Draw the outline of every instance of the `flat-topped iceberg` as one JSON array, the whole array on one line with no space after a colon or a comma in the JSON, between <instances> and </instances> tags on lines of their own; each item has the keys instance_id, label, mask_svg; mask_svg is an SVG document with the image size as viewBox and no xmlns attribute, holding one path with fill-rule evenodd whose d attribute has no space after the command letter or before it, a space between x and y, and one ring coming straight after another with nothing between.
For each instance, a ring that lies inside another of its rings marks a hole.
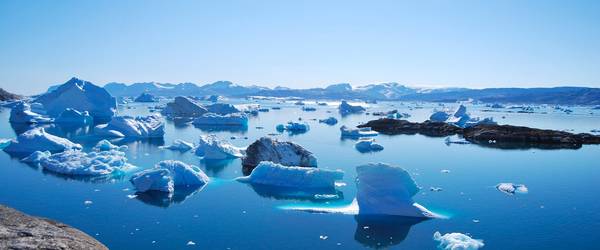
<instances>
[{"instance_id":1,"label":"flat-topped iceberg","mask_svg":"<svg viewBox=\"0 0 600 250\"><path fill-rule=\"evenodd\" d=\"M476 250L484 246L483 240L476 239L472 239L472 238L464 234L460 233L448 233L443 235L439 232L436 231L434 234L433 239L439 242L438 248L445 250Z\"/></svg>"},{"instance_id":2,"label":"flat-topped iceberg","mask_svg":"<svg viewBox=\"0 0 600 250\"><path fill-rule=\"evenodd\" d=\"M367 138L363 138L365 139L360 139L357 143L356 141L355 148L360 152L366 153L364 152L380 151L384 149L384 147L383 146L377 143L376 144L374 139Z\"/></svg>"},{"instance_id":3,"label":"flat-topped iceberg","mask_svg":"<svg viewBox=\"0 0 600 250\"><path fill-rule=\"evenodd\" d=\"M209 160L219 160L226 159L239 158L244 156L244 149L236 147L225 141L221 140L215 135L201 135L198 146L196 149L195 154Z\"/></svg>"},{"instance_id":4,"label":"flat-topped iceberg","mask_svg":"<svg viewBox=\"0 0 600 250\"><path fill-rule=\"evenodd\" d=\"M171 117L197 117L208 112L207 109L196 103L190 99L182 96L177 96L179 97L175 97L174 101L167 103L165 108L162 110L162 114Z\"/></svg>"},{"instance_id":5,"label":"flat-topped iceberg","mask_svg":"<svg viewBox=\"0 0 600 250\"><path fill-rule=\"evenodd\" d=\"M143 93L134 99L135 102L156 102L157 100L157 98L153 97L155 96L149 93Z\"/></svg>"},{"instance_id":6,"label":"flat-topped iceberg","mask_svg":"<svg viewBox=\"0 0 600 250\"><path fill-rule=\"evenodd\" d=\"M500 183L496 185L496 189L497 189L502 192L510 195L519 194L523 194L528 193L528 189L525 185L521 184L507 183Z\"/></svg>"},{"instance_id":7,"label":"flat-topped iceberg","mask_svg":"<svg viewBox=\"0 0 600 250\"><path fill-rule=\"evenodd\" d=\"M236 113L240 113L242 111L241 110L230 104L220 103L213 103L215 104L207 105L205 107L209 113L213 113L221 115L224 115Z\"/></svg>"},{"instance_id":8,"label":"flat-topped iceberg","mask_svg":"<svg viewBox=\"0 0 600 250\"><path fill-rule=\"evenodd\" d=\"M180 139L176 139L171 145L165 146L161 146L161 148L171 150L177 151L184 152L188 151L194 148L194 144Z\"/></svg>"},{"instance_id":9,"label":"flat-topped iceberg","mask_svg":"<svg viewBox=\"0 0 600 250\"><path fill-rule=\"evenodd\" d=\"M124 152L116 150L96 151L87 153L80 150L67 150L63 152L53 154L49 156L47 154L35 152L31 155L23 160L33 163L37 163L46 170L56 173L73 176L102 176L109 175L118 176L124 174L124 172L136 168L128 163Z\"/></svg>"},{"instance_id":10,"label":"flat-topped iceberg","mask_svg":"<svg viewBox=\"0 0 600 250\"><path fill-rule=\"evenodd\" d=\"M325 124L333 126L334 125L338 123L338 120L336 118L332 117L329 117L325 119L321 119L320 118L319 123L325 123Z\"/></svg>"},{"instance_id":11,"label":"flat-topped iceberg","mask_svg":"<svg viewBox=\"0 0 600 250\"><path fill-rule=\"evenodd\" d=\"M353 138L362 137L377 136L379 132L373 131L370 127L356 128L349 128L344 125L340 127L341 135L343 137L355 137Z\"/></svg>"},{"instance_id":12,"label":"flat-topped iceberg","mask_svg":"<svg viewBox=\"0 0 600 250\"><path fill-rule=\"evenodd\" d=\"M81 112L74 109L68 108L61 112L60 115L55 119L55 123L63 124L80 125L84 125L91 124L93 121L93 117L88 113L90 112L86 111Z\"/></svg>"},{"instance_id":13,"label":"flat-topped iceberg","mask_svg":"<svg viewBox=\"0 0 600 250\"><path fill-rule=\"evenodd\" d=\"M191 122L195 125L206 126L240 126L244 127L248 125L248 118L245 114L239 113L234 113L225 115L221 115L213 113L207 113L195 119Z\"/></svg>"},{"instance_id":14,"label":"flat-topped iceberg","mask_svg":"<svg viewBox=\"0 0 600 250\"><path fill-rule=\"evenodd\" d=\"M55 117L61 114L65 109L70 108L82 111L88 111L91 116L96 120L107 120L114 116L117 107L116 104L116 99L109 94L104 88L95 85L90 82L81 80L73 77L72 79L50 92L45 93L34 100L34 102L42 103L49 116Z\"/></svg>"},{"instance_id":15,"label":"flat-topped iceberg","mask_svg":"<svg viewBox=\"0 0 600 250\"><path fill-rule=\"evenodd\" d=\"M9 121L12 123L24 123L28 124L39 123L52 123L53 119L50 118L32 111L30 104L29 104L20 100L11 110Z\"/></svg>"},{"instance_id":16,"label":"flat-topped iceberg","mask_svg":"<svg viewBox=\"0 0 600 250\"><path fill-rule=\"evenodd\" d=\"M255 184L259 184L273 186L305 189L335 189L335 181L342 179L344 173L340 170L331 170L292 166L286 166L268 161L264 161L259 163L249 176L236 178L238 181L247 182Z\"/></svg>"},{"instance_id":17,"label":"flat-topped iceberg","mask_svg":"<svg viewBox=\"0 0 600 250\"><path fill-rule=\"evenodd\" d=\"M389 215L426 218L435 217L435 215L422 206L413 201L412 197L418 193L420 189L407 171L399 167L395 167L381 163L376 164L367 164L356 167L357 175L356 184L357 182L357 200L359 208L359 214L368 215L368 214L377 215Z\"/></svg>"},{"instance_id":18,"label":"flat-topped iceberg","mask_svg":"<svg viewBox=\"0 0 600 250\"><path fill-rule=\"evenodd\" d=\"M276 126L276 130L280 131L299 132L305 132L309 130L311 128L310 127L307 123L303 122L297 122L289 121L288 123L284 124L280 124Z\"/></svg>"},{"instance_id":19,"label":"flat-topped iceberg","mask_svg":"<svg viewBox=\"0 0 600 250\"><path fill-rule=\"evenodd\" d=\"M141 117L121 116L113 117L109 123L96 126L94 130L95 133L100 136L117 137L144 138L162 138L164 135L164 123L159 115L149 115L151 116Z\"/></svg>"},{"instance_id":20,"label":"flat-topped iceberg","mask_svg":"<svg viewBox=\"0 0 600 250\"><path fill-rule=\"evenodd\" d=\"M296 143L287 141L279 141L269 137L262 137L250 145L246 150L246 155L242 160L242 165L246 168L252 169L263 161L268 161L288 166L313 167L317 167L317 159L312 153Z\"/></svg>"},{"instance_id":21,"label":"flat-topped iceberg","mask_svg":"<svg viewBox=\"0 0 600 250\"><path fill-rule=\"evenodd\" d=\"M142 192L150 191L152 190L164 192L173 193L177 187L199 187L209 183L209 177L199 168L193 165L189 165L179 161L169 160L162 161L155 165L154 168L144 170L133 175L130 180L135 187L137 191Z\"/></svg>"},{"instance_id":22,"label":"flat-topped iceberg","mask_svg":"<svg viewBox=\"0 0 600 250\"><path fill-rule=\"evenodd\" d=\"M429 120L436 122L443 122L454 125L458 127L464 128L469 127L480 124L496 124L492 117L482 119L478 118L474 118L470 116L467 112L467 107L461 104L454 112L450 113L446 111L436 111L430 116Z\"/></svg>"},{"instance_id":23,"label":"flat-topped iceberg","mask_svg":"<svg viewBox=\"0 0 600 250\"><path fill-rule=\"evenodd\" d=\"M3 150L9 153L30 154L36 151L41 151L60 152L69 149L80 149L83 147L79 144L74 143L67 139L52 135L48 133L42 128L34 128L21 134L6 147Z\"/></svg>"},{"instance_id":24,"label":"flat-topped iceberg","mask_svg":"<svg viewBox=\"0 0 600 250\"><path fill-rule=\"evenodd\" d=\"M357 105L352 105L348 103L346 102L348 101L342 101L340 105L339 106L339 110L340 114L344 115L357 113L361 113L365 111L366 110L364 107Z\"/></svg>"}]
</instances>

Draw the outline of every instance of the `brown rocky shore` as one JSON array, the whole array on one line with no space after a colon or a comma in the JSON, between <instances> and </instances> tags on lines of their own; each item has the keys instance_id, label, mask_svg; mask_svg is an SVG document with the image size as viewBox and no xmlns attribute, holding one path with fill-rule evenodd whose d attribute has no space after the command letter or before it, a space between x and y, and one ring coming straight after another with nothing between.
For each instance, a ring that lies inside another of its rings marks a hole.
<instances>
[{"instance_id":1,"label":"brown rocky shore","mask_svg":"<svg viewBox=\"0 0 600 250\"><path fill-rule=\"evenodd\" d=\"M400 134L420 134L435 137L440 137L454 135L460 135L466 140L472 143L485 146L499 148L530 148L553 149L576 149L581 147L586 144L600 144L600 136L584 133L577 134L561 131L531 128L522 126L502 125L481 124L467 128L461 128L441 122L436 122L426 121L421 123L385 118L376 120L372 120L357 127L371 127L371 129L383 134L393 135Z\"/></svg>"},{"instance_id":2,"label":"brown rocky shore","mask_svg":"<svg viewBox=\"0 0 600 250\"><path fill-rule=\"evenodd\" d=\"M95 239L77 229L71 227L65 224L44 218L36 217L28 215L8 207L0 205L0 249L45 249L52 250L77 249L106 250L108 248Z\"/></svg>"}]
</instances>

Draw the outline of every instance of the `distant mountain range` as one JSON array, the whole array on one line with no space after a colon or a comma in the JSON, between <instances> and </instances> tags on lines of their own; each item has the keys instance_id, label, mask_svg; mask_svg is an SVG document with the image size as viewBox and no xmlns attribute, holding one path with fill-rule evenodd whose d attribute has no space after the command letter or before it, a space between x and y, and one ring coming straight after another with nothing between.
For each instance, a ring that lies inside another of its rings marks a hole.
<instances>
[{"instance_id":1,"label":"distant mountain range","mask_svg":"<svg viewBox=\"0 0 600 250\"><path fill-rule=\"evenodd\" d=\"M121 83L109 83L104 86L112 95L117 97L128 96L134 97L144 93L148 93L158 96L197 96L218 95L232 97L263 96L280 97L297 97L311 99L350 99L373 100L421 101L442 102L449 102L462 101L471 99L488 103L521 103L575 105L600 105L600 88L574 87L530 88L493 88L479 89L457 88L414 88L396 83L388 83L372 84L353 88L350 84L344 83L330 85L324 88L294 89L283 87L272 88L257 86L241 86L228 81L219 81L211 84L201 85L190 83L171 84L167 83L136 83L129 85Z\"/></svg>"}]
</instances>

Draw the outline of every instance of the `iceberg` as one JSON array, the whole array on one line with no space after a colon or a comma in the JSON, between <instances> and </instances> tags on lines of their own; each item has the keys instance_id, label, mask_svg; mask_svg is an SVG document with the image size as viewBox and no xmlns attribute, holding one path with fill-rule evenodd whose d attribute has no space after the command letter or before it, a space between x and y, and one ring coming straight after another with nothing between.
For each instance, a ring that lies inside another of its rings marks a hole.
<instances>
[{"instance_id":1,"label":"iceberg","mask_svg":"<svg viewBox=\"0 0 600 250\"><path fill-rule=\"evenodd\" d=\"M94 151L105 151L114 150L121 151L125 151L129 148L128 147L127 145L117 146L111 143L110 141L106 140L101 140L91 149Z\"/></svg>"},{"instance_id":2,"label":"iceberg","mask_svg":"<svg viewBox=\"0 0 600 250\"><path fill-rule=\"evenodd\" d=\"M219 103L215 103L210 105L205 106L205 107L208 111L208 113L214 113L220 115L224 115L236 113L240 113L242 111L230 104Z\"/></svg>"},{"instance_id":3,"label":"iceberg","mask_svg":"<svg viewBox=\"0 0 600 250\"><path fill-rule=\"evenodd\" d=\"M332 126L338 123L338 120L336 118L332 117L329 117L325 119L321 119L320 118L319 123L324 123L328 125Z\"/></svg>"},{"instance_id":4,"label":"iceberg","mask_svg":"<svg viewBox=\"0 0 600 250\"><path fill-rule=\"evenodd\" d=\"M143 138L162 138L164 135L164 123L161 119L160 115L155 114L145 117L117 116L112 118L109 123L96 126L94 130L96 134L101 136L118 137Z\"/></svg>"},{"instance_id":5,"label":"iceberg","mask_svg":"<svg viewBox=\"0 0 600 250\"><path fill-rule=\"evenodd\" d=\"M366 138L364 139L360 139L357 143L356 141L355 147L358 151L364 153L366 152L379 151L383 150L384 148L383 146L377 143L376 144L374 139L370 139Z\"/></svg>"},{"instance_id":6,"label":"iceberg","mask_svg":"<svg viewBox=\"0 0 600 250\"><path fill-rule=\"evenodd\" d=\"M51 152L49 151L35 151L27 157L26 157L20 160L23 162L28 163L38 163L42 160L40 159L46 158L51 156Z\"/></svg>"},{"instance_id":7,"label":"iceberg","mask_svg":"<svg viewBox=\"0 0 600 250\"><path fill-rule=\"evenodd\" d=\"M239 113L234 113L225 115L221 115L213 113L207 113L195 119L191 122L195 125L204 126L239 126L246 127L248 124L248 118L246 115Z\"/></svg>"},{"instance_id":8,"label":"iceberg","mask_svg":"<svg viewBox=\"0 0 600 250\"><path fill-rule=\"evenodd\" d=\"M33 112L31 108L30 104L22 101L19 101L11 110L9 121L12 123L24 123L28 124L39 123L52 123L53 119L49 118L37 113Z\"/></svg>"},{"instance_id":9,"label":"iceberg","mask_svg":"<svg viewBox=\"0 0 600 250\"><path fill-rule=\"evenodd\" d=\"M259 163L249 176L241 177L237 178L238 181L272 186L306 189L335 189L335 181L342 179L344 173L340 170L331 170L293 166L286 166L268 161L264 161Z\"/></svg>"},{"instance_id":10,"label":"iceberg","mask_svg":"<svg viewBox=\"0 0 600 250\"><path fill-rule=\"evenodd\" d=\"M137 191L144 192L154 190L164 192L173 193L177 187L196 187L203 186L209 182L209 177L199 168L193 165L189 165L179 161L169 160L159 162L153 168L144 170L135 174L131 177L130 181L135 187Z\"/></svg>"},{"instance_id":11,"label":"iceberg","mask_svg":"<svg viewBox=\"0 0 600 250\"><path fill-rule=\"evenodd\" d=\"M500 183L495 186L499 191L509 195L519 194L523 194L528 193L528 189L525 185L521 184L507 183Z\"/></svg>"},{"instance_id":12,"label":"iceberg","mask_svg":"<svg viewBox=\"0 0 600 250\"><path fill-rule=\"evenodd\" d=\"M343 137L362 137L377 136L379 132L373 131L372 131L370 127L357 128L355 129L349 128L344 125L340 127L341 135Z\"/></svg>"},{"instance_id":13,"label":"iceberg","mask_svg":"<svg viewBox=\"0 0 600 250\"><path fill-rule=\"evenodd\" d=\"M443 235L439 232L437 230L434 234L433 239L439 242L438 248L446 250L476 250L484 246L483 240L476 239L472 239L472 238L464 234L460 233L448 233Z\"/></svg>"},{"instance_id":14,"label":"iceberg","mask_svg":"<svg viewBox=\"0 0 600 250\"><path fill-rule=\"evenodd\" d=\"M171 150L177 151L184 152L188 151L194 148L194 144L189 142L183 141L185 140L176 139L171 145L167 146L161 146L161 148Z\"/></svg>"},{"instance_id":15,"label":"iceberg","mask_svg":"<svg viewBox=\"0 0 600 250\"><path fill-rule=\"evenodd\" d=\"M79 144L74 143L67 139L52 135L48 133L42 128L34 128L21 134L6 147L2 150L9 153L30 154L36 151L41 151L60 152L69 149L80 149L83 147Z\"/></svg>"},{"instance_id":16,"label":"iceberg","mask_svg":"<svg viewBox=\"0 0 600 250\"><path fill-rule=\"evenodd\" d=\"M115 150L111 150L86 153L80 150L66 150L66 151L49 155L39 151L35 152L31 155L23 160L33 163L37 163L46 170L56 173L74 176L104 176L109 175L118 176L131 169L136 168L128 163L124 152Z\"/></svg>"},{"instance_id":17,"label":"iceberg","mask_svg":"<svg viewBox=\"0 0 600 250\"><path fill-rule=\"evenodd\" d=\"M372 164L363 165L356 167L357 175L356 184L357 182L357 200L359 208L359 214L388 215L428 218L436 217L436 215L412 200L412 197L418 193L420 189L407 171L399 167L393 167L389 165L381 163L376 164Z\"/></svg>"},{"instance_id":18,"label":"iceberg","mask_svg":"<svg viewBox=\"0 0 600 250\"><path fill-rule=\"evenodd\" d=\"M246 155L242 160L242 164L246 169L251 170L263 161L267 161L288 166L313 167L317 167L317 159L312 153L296 143L285 141L280 141L267 137L262 137L250 145L246 150Z\"/></svg>"},{"instance_id":19,"label":"iceberg","mask_svg":"<svg viewBox=\"0 0 600 250\"><path fill-rule=\"evenodd\" d=\"M345 101L342 101L340 105L339 106L339 110L340 114L344 115L357 113L361 113L365 111L366 110L364 107L356 105L357 106L351 105Z\"/></svg>"},{"instance_id":20,"label":"iceberg","mask_svg":"<svg viewBox=\"0 0 600 250\"><path fill-rule=\"evenodd\" d=\"M154 96L154 95L147 93L143 93L134 99L134 102L156 102L157 100Z\"/></svg>"},{"instance_id":21,"label":"iceberg","mask_svg":"<svg viewBox=\"0 0 600 250\"><path fill-rule=\"evenodd\" d=\"M276 126L276 130L282 132L280 131L299 132L305 132L309 130L310 128L308 124L303 122L296 122L290 121L286 124L280 124Z\"/></svg>"},{"instance_id":22,"label":"iceberg","mask_svg":"<svg viewBox=\"0 0 600 250\"><path fill-rule=\"evenodd\" d=\"M459 127L464 128L474 126L480 124L496 124L492 117L482 119L478 118L472 118L467 112L467 108L461 104L453 113L449 113L445 111L436 111L430 116L429 120L435 122L444 122Z\"/></svg>"},{"instance_id":23,"label":"iceberg","mask_svg":"<svg viewBox=\"0 0 600 250\"><path fill-rule=\"evenodd\" d=\"M65 124L80 125L84 125L91 124L93 121L93 117L89 115L89 112L87 111L80 112L74 109L68 108L61 113L60 114L55 120L56 123Z\"/></svg>"},{"instance_id":24,"label":"iceberg","mask_svg":"<svg viewBox=\"0 0 600 250\"><path fill-rule=\"evenodd\" d=\"M186 97L179 96L175 97L174 101L167 103L165 108L162 110L162 114L171 117L197 117L208 112L207 109L197 104L188 98Z\"/></svg>"},{"instance_id":25,"label":"iceberg","mask_svg":"<svg viewBox=\"0 0 600 250\"><path fill-rule=\"evenodd\" d=\"M205 159L210 160L222 160L226 159L239 158L244 156L244 149L236 147L225 141L220 140L216 135L203 135L200 137L199 144L195 152L196 155L201 156Z\"/></svg>"},{"instance_id":26,"label":"iceberg","mask_svg":"<svg viewBox=\"0 0 600 250\"><path fill-rule=\"evenodd\" d=\"M66 109L69 108L75 109L81 111L88 111L91 116L96 120L108 120L115 115L117 104L116 99L109 94L104 88L95 85L90 82L81 80L73 77L72 79L50 92L45 93L34 100L36 102L43 104L48 114L52 117L56 117Z\"/></svg>"}]
</instances>

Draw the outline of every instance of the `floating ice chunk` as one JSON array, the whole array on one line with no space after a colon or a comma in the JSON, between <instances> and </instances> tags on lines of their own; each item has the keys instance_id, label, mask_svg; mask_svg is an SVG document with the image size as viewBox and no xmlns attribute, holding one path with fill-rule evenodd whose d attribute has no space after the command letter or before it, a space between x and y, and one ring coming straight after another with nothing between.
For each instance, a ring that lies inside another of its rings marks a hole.
<instances>
[{"instance_id":1,"label":"floating ice chunk","mask_svg":"<svg viewBox=\"0 0 600 250\"><path fill-rule=\"evenodd\" d=\"M49 151L35 151L30 155L20 160L23 162L28 163L38 163L42 160L40 159L46 158L51 156L51 152Z\"/></svg>"},{"instance_id":2,"label":"floating ice chunk","mask_svg":"<svg viewBox=\"0 0 600 250\"><path fill-rule=\"evenodd\" d=\"M53 119L44 116L40 114L36 113L31 110L31 105L23 101L19 101L11 110L9 121L12 123L25 123L29 124L34 123L52 123Z\"/></svg>"},{"instance_id":3,"label":"floating ice chunk","mask_svg":"<svg viewBox=\"0 0 600 250\"><path fill-rule=\"evenodd\" d=\"M145 192L151 190L173 193L177 187L197 187L205 185L209 182L209 178L199 167L192 165L188 165L179 161L168 160L159 162L154 168L144 170L133 175L130 180L138 192Z\"/></svg>"},{"instance_id":4,"label":"floating ice chunk","mask_svg":"<svg viewBox=\"0 0 600 250\"><path fill-rule=\"evenodd\" d=\"M72 79L50 92L48 92L40 96L34 101L43 104L48 114L54 118L68 108L76 109L80 111L88 111L91 116L96 120L107 120L114 116L117 107L116 99L109 94L104 88L95 85L90 82L81 80L73 77Z\"/></svg>"},{"instance_id":5,"label":"floating ice chunk","mask_svg":"<svg viewBox=\"0 0 600 250\"><path fill-rule=\"evenodd\" d=\"M198 147L196 149L195 154L204 158L204 159L217 160L236 158L243 157L244 149L236 147L225 141L220 140L216 135L202 135L200 138Z\"/></svg>"},{"instance_id":6,"label":"floating ice chunk","mask_svg":"<svg viewBox=\"0 0 600 250\"><path fill-rule=\"evenodd\" d=\"M133 100L136 102L155 102L157 101L155 97L151 94L147 93L143 93Z\"/></svg>"},{"instance_id":7,"label":"floating ice chunk","mask_svg":"<svg viewBox=\"0 0 600 250\"><path fill-rule=\"evenodd\" d=\"M242 160L242 165L246 168L252 169L262 161L268 161L288 166L313 167L317 167L317 159L312 153L296 143L285 141L280 141L267 137L262 137L249 146L246 151L246 155Z\"/></svg>"},{"instance_id":8,"label":"floating ice chunk","mask_svg":"<svg viewBox=\"0 0 600 250\"><path fill-rule=\"evenodd\" d=\"M510 195L514 195L515 193L522 194L528 193L528 189L525 185L521 184L505 183L500 183L496 185L496 189L497 189L502 192Z\"/></svg>"},{"instance_id":9,"label":"floating ice chunk","mask_svg":"<svg viewBox=\"0 0 600 250\"><path fill-rule=\"evenodd\" d=\"M355 145L355 147L359 152L363 152L380 151L384 149L385 148L381 145L377 143L376 144L374 139L370 139L364 138L365 139L360 139Z\"/></svg>"},{"instance_id":10,"label":"floating ice chunk","mask_svg":"<svg viewBox=\"0 0 600 250\"><path fill-rule=\"evenodd\" d=\"M329 117L325 119L320 119L319 121L320 123L324 123L328 125L334 125L338 123L338 120L336 118L332 117Z\"/></svg>"},{"instance_id":11,"label":"floating ice chunk","mask_svg":"<svg viewBox=\"0 0 600 250\"><path fill-rule=\"evenodd\" d=\"M159 115L154 114L146 117L116 116L107 124L99 125L95 127L94 132L98 135L103 136L120 137L143 138L160 138L164 136L164 123Z\"/></svg>"},{"instance_id":12,"label":"floating ice chunk","mask_svg":"<svg viewBox=\"0 0 600 250\"><path fill-rule=\"evenodd\" d=\"M339 112L343 115L351 114L356 113L361 113L365 111L366 110L364 107L356 105L356 106L348 104L346 101L342 101L340 105L339 106Z\"/></svg>"},{"instance_id":13,"label":"floating ice chunk","mask_svg":"<svg viewBox=\"0 0 600 250\"><path fill-rule=\"evenodd\" d=\"M446 137L445 142L446 145L455 144L469 144L471 143L463 138L456 138Z\"/></svg>"},{"instance_id":14,"label":"floating ice chunk","mask_svg":"<svg viewBox=\"0 0 600 250\"><path fill-rule=\"evenodd\" d=\"M65 175L82 176L120 175L129 170L134 168L134 166L128 163L124 152L113 150L86 153L80 150L66 150L66 151L45 157L39 157L36 162L32 160L33 163L38 163L46 170ZM29 158L32 159L36 157L32 154ZM36 153L36 155L43 155L43 153Z\"/></svg>"},{"instance_id":15,"label":"floating ice chunk","mask_svg":"<svg viewBox=\"0 0 600 250\"><path fill-rule=\"evenodd\" d=\"M201 106L190 99L186 97L179 96L175 97L174 101L167 103L165 108L162 110L162 114L171 117L197 117L208 112L207 109Z\"/></svg>"},{"instance_id":16,"label":"floating ice chunk","mask_svg":"<svg viewBox=\"0 0 600 250\"><path fill-rule=\"evenodd\" d=\"M106 140L100 140L92 149L92 150L97 151L106 151L113 150L124 151L128 149L128 147L127 145L117 146L111 143L110 141Z\"/></svg>"},{"instance_id":17,"label":"floating ice chunk","mask_svg":"<svg viewBox=\"0 0 600 250\"><path fill-rule=\"evenodd\" d=\"M430 116L429 120L431 121L438 122L445 122L450 116L451 115L446 112L442 111L436 111Z\"/></svg>"},{"instance_id":18,"label":"floating ice chunk","mask_svg":"<svg viewBox=\"0 0 600 250\"><path fill-rule=\"evenodd\" d=\"M370 127L358 128L355 129L347 127L344 125L340 127L341 135L343 137L360 137L377 136L379 132L373 131L372 131Z\"/></svg>"},{"instance_id":19,"label":"floating ice chunk","mask_svg":"<svg viewBox=\"0 0 600 250\"><path fill-rule=\"evenodd\" d=\"M472 238L464 234L460 233L448 233L441 236L441 233L436 231L434 234L433 239L439 242L438 248L446 250L476 250L484 246L483 240L476 239L472 239Z\"/></svg>"},{"instance_id":20,"label":"floating ice chunk","mask_svg":"<svg viewBox=\"0 0 600 250\"><path fill-rule=\"evenodd\" d=\"M194 148L194 144L189 142L183 141L185 140L176 139L171 145L167 146L163 146L160 148L167 149L177 151L185 152L190 150Z\"/></svg>"},{"instance_id":21,"label":"floating ice chunk","mask_svg":"<svg viewBox=\"0 0 600 250\"><path fill-rule=\"evenodd\" d=\"M236 178L238 181L247 182L255 184L259 184L273 186L306 189L335 189L335 180L341 180L343 177L343 172L339 170L330 170L306 167L288 166L266 161L262 161L256 166L249 176Z\"/></svg>"},{"instance_id":22,"label":"floating ice chunk","mask_svg":"<svg viewBox=\"0 0 600 250\"><path fill-rule=\"evenodd\" d=\"M82 149L81 145L74 143L67 139L52 135L48 133L42 128L35 128L21 134L6 147L3 150L9 153L25 153L29 154L38 151L43 151L58 152L63 151L67 149Z\"/></svg>"},{"instance_id":23,"label":"floating ice chunk","mask_svg":"<svg viewBox=\"0 0 600 250\"><path fill-rule=\"evenodd\" d=\"M421 217L426 218L435 217L437 216L412 200L412 197L418 193L420 189L407 171L399 167L394 167L381 163L376 164L369 164L356 167L357 175L357 200L360 214L388 215L392 215L412 217Z\"/></svg>"},{"instance_id":24,"label":"floating ice chunk","mask_svg":"<svg viewBox=\"0 0 600 250\"><path fill-rule=\"evenodd\" d=\"M93 121L93 117L89 115L89 112L87 111L80 112L74 109L68 108L61 113L60 114L55 120L56 123L66 124L81 125L91 124Z\"/></svg>"},{"instance_id":25,"label":"floating ice chunk","mask_svg":"<svg viewBox=\"0 0 600 250\"><path fill-rule=\"evenodd\" d=\"M291 121L286 124L280 124L276 126L276 130L281 131L288 130L286 131L295 132L305 132L309 130L310 128L308 124L303 122L295 122Z\"/></svg>"},{"instance_id":26,"label":"floating ice chunk","mask_svg":"<svg viewBox=\"0 0 600 250\"><path fill-rule=\"evenodd\" d=\"M225 115L221 115L213 113L207 113L193 120L193 124L197 125L220 126L240 126L244 127L248 125L248 117L241 113L234 113Z\"/></svg>"},{"instance_id":27,"label":"floating ice chunk","mask_svg":"<svg viewBox=\"0 0 600 250\"><path fill-rule=\"evenodd\" d=\"M214 113L220 115L224 115L236 113L240 113L241 111L233 105L229 104L221 103L216 103L209 105L205 106L209 113Z\"/></svg>"}]
</instances>

